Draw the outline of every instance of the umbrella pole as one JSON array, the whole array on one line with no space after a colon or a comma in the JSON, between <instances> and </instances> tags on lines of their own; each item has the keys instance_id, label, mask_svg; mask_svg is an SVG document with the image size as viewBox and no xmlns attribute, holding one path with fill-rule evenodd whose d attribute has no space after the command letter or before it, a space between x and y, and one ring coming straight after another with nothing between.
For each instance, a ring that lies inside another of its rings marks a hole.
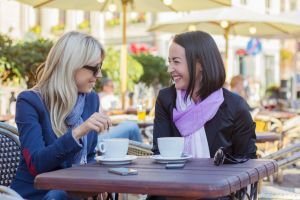
<instances>
[{"instance_id":1,"label":"umbrella pole","mask_svg":"<svg viewBox=\"0 0 300 200\"><path fill-rule=\"evenodd\" d=\"M229 49L229 27L224 29L225 46L225 71L227 79L228 79L228 59L229 55L228 57Z\"/></svg>"},{"instance_id":2,"label":"umbrella pole","mask_svg":"<svg viewBox=\"0 0 300 200\"><path fill-rule=\"evenodd\" d=\"M122 26L122 39L121 58L120 74L121 84L121 93L122 109L125 109L125 97L126 93L127 77L127 50L126 31L126 18L127 6L127 2L126 0L122 0L122 21L123 21Z\"/></svg>"}]
</instances>

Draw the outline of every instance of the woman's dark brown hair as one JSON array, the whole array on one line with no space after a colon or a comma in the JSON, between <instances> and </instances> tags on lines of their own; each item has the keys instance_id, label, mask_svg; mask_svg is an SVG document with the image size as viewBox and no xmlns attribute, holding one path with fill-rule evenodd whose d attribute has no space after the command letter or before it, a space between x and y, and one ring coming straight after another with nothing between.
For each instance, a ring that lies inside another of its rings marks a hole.
<instances>
[{"instance_id":1,"label":"woman's dark brown hair","mask_svg":"<svg viewBox=\"0 0 300 200\"><path fill-rule=\"evenodd\" d=\"M185 53L188 66L189 73L190 79L185 99L187 99L188 95L193 96L195 86L197 77L196 76L196 63L199 62L202 68L200 86L200 90L195 92L202 100L218 89L222 88L226 78L225 70L222 58L217 46L214 40L211 35L205 32L199 31L193 31L176 35L172 41L181 46L185 49Z\"/></svg>"}]
</instances>

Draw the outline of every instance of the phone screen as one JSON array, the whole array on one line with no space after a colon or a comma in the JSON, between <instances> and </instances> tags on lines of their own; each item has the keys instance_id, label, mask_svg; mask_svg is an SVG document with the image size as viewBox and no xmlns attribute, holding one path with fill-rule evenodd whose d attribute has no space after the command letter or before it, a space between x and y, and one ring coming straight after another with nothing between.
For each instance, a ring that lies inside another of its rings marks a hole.
<instances>
[{"instance_id":1,"label":"phone screen","mask_svg":"<svg viewBox=\"0 0 300 200\"><path fill-rule=\"evenodd\" d=\"M138 174L138 173L137 169L127 168L109 168L109 172L121 175L134 175Z\"/></svg>"}]
</instances>

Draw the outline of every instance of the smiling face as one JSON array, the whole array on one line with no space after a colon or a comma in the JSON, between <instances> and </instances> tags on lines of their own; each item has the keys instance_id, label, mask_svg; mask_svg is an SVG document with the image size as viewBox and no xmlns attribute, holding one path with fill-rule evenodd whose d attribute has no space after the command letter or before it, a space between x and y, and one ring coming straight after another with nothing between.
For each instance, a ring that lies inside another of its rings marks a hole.
<instances>
[{"instance_id":1,"label":"smiling face","mask_svg":"<svg viewBox=\"0 0 300 200\"><path fill-rule=\"evenodd\" d=\"M175 88L178 90L187 90L189 86L190 82L190 77L188 63L186 58L186 54L185 49L181 46L174 42L170 45L169 52L169 59L168 57L169 63L168 72L169 72L175 84ZM194 84L195 82L194 89L194 93L195 93L200 89L201 75L202 68L199 62L198 61L195 65L195 79Z\"/></svg>"},{"instance_id":2,"label":"smiling face","mask_svg":"<svg viewBox=\"0 0 300 200\"><path fill-rule=\"evenodd\" d=\"M75 80L77 88L79 93L87 93L91 92L94 87L96 83L97 79L102 77L101 69L99 69L99 71L95 76L92 70L84 68L80 68L80 69L76 71L75 76ZM92 62L88 65L91 66L95 66L95 68L97 68L99 67L102 60L100 57L99 60Z\"/></svg>"},{"instance_id":3,"label":"smiling face","mask_svg":"<svg viewBox=\"0 0 300 200\"><path fill-rule=\"evenodd\" d=\"M181 46L173 42L170 47L169 50L169 56L168 60L169 60L168 72L169 72L175 84L175 88L178 90L187 90L189 83L190 78L189 75L188 66L185 53L185 49Z\"/></svg>"}]
</instances>

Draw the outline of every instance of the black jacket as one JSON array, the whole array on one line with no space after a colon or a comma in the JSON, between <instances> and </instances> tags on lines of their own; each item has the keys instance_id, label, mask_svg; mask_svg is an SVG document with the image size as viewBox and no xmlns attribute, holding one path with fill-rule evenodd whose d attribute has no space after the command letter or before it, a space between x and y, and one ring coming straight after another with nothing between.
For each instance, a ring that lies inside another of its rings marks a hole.
<instances>
[{"instance_id":1,"label":"black jacket","mask_svg":"<svg viewBox=\"0 0 300 200\"><path fill-rule=\"evenodd\" d=\"M247 103L245 102L243 98L223 88L224 101L214 117L204 125L205 130L210 152L210 157L212 158L219 147L223 147L227 148L227 152L236 157L241 157L256 158L256 147L255 143L256 139L255 130L255 125L249 112ZM176 104L176 90L173 84L173 86L163 89L159 93L157 98L155 110L154 129L153 151L155 154L159 154L157 143L157 138L162 137L181 137L181 136L173 121L173 109Z\"/></svg>"}]
</instances>

